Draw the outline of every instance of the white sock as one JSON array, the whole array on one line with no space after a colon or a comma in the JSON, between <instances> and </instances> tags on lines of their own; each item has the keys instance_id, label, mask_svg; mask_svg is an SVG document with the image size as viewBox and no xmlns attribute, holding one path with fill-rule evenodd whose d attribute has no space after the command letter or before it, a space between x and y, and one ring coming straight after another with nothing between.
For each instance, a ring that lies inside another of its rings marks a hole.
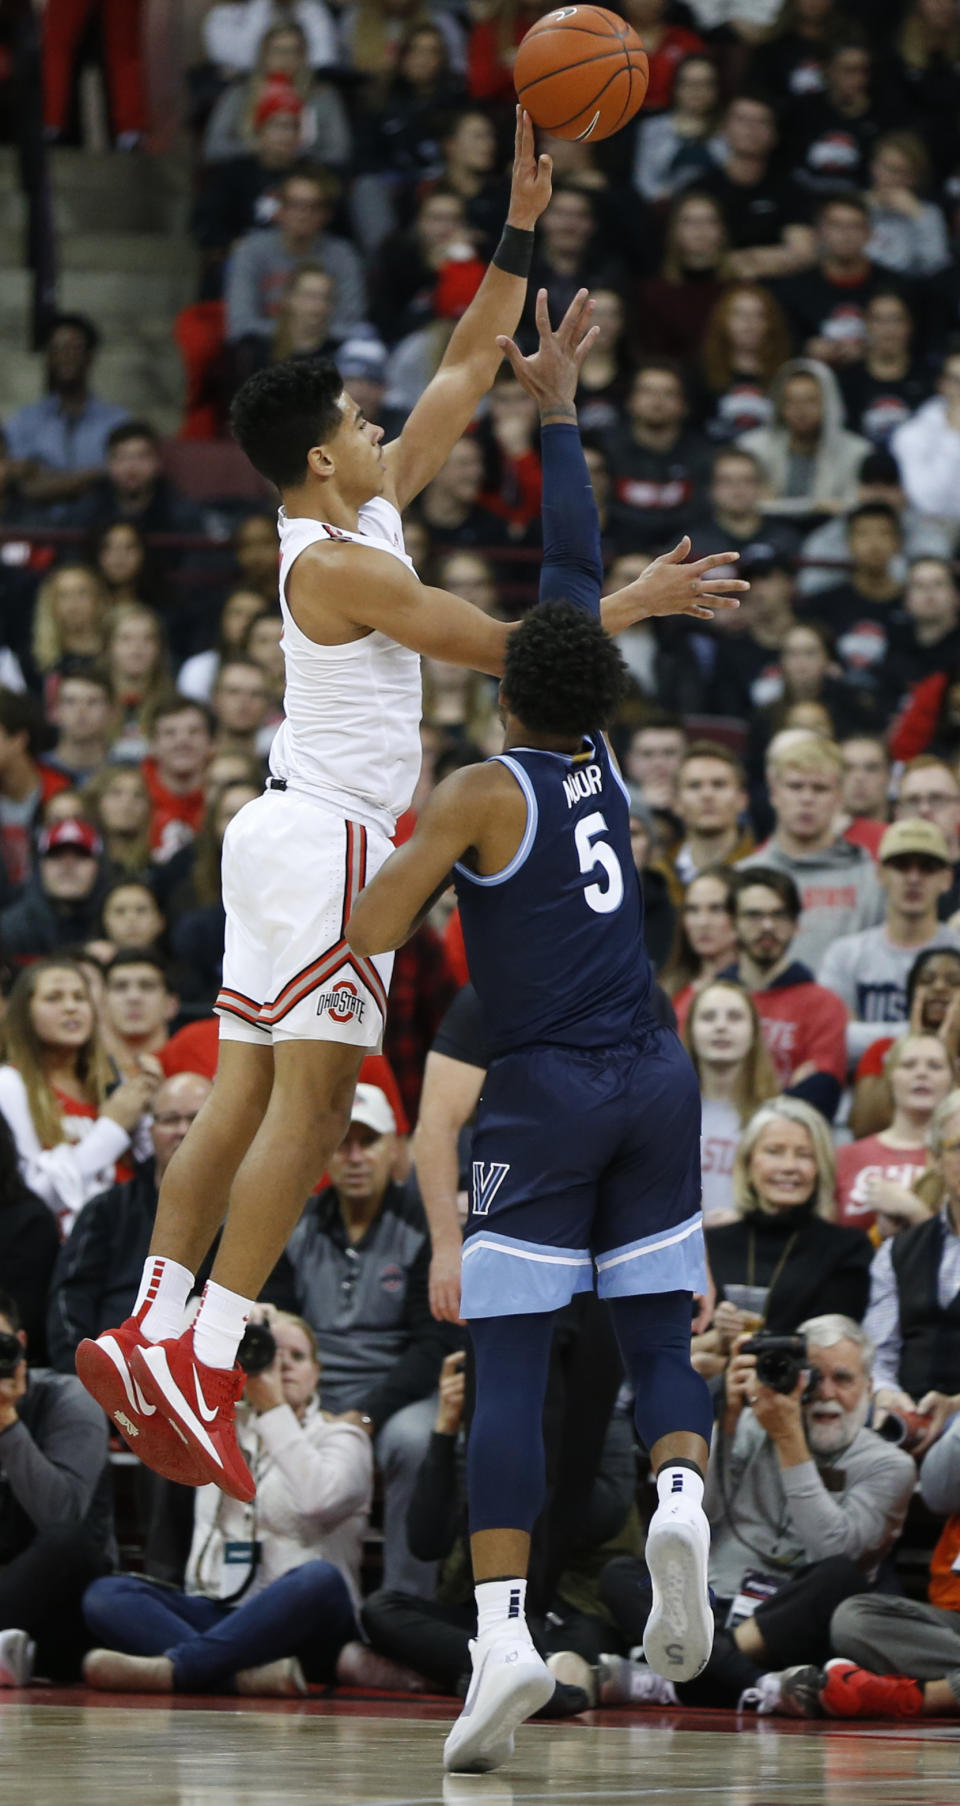
<instances>
[{"instance_id":1,"label":"white sock","mask_svg":"<svg viewBox=\"0 0 960 1806\"><path fill-rule=\"evenodd\" d=\"M676 1506L681 1504L689 1509L694 1510L702 1506L704 1487L703 1479L692 1467L681 1464L666 1464L657 1475L658 1502L662 1506Z\"/></svg>"},{"instance_id":2,"label":"white sock","mask_svg":"<svg viewBox=\"0 0 960 1806\"><path fill-rule=\"evenodd\" d=\"M204 1290L200 1307L194 1326L194 1351L197 1359L207 1366L230 1370L235 1364L237 1351L251 1310L255 1301L241 1296L209 1279Z\"/></svg>"},{"instance_id":3,"label":"white sock","mask_svg":"<svg viewBox=\"0 0 960 1806\"><path fill-rule=\"evenodd\" d=\"M140 1286L132 1315L136 1316L143 1306L147 1305L140 1327L145 1339L152 1343L180 1335L184 1327L185 1308L195 1277L183 1266L169 1258L148 1256L144 1264Z\"/></svg>"},{"instance_id":4,"label":"white sock","mask_svg":"<svg viewBox=\"0 0 960 1806\"><path fill-rule=\"evenodd\" d=\"M525 1616L526 1578L506 1578L477 1584L475 1588L479 1637L514 1630L525 1638L530 1638Z\"/></svg>"}]
</instances>

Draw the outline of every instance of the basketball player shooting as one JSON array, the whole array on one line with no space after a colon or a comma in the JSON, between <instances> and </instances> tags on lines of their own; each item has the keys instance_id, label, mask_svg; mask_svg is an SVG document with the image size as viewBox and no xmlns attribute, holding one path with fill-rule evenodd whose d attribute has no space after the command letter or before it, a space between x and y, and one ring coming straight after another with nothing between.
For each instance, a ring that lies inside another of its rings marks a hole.
<instances>
[{"instance_id":1,"label":"basketball player shooting","mask_svg":"<svg viewBox=\"0 0 960 1806\"><path fill-rule=\"evenodd\" d=\"M541 408L544 553L539 603L509 639L501 688L504 753L445 779L430 797L411 840L390 857L357 901L347 932L353 950L366 960L402 944L453 872L471 976L482 1002L491 1056L474 1134L472 1200L463 1253L461 1310L469 1325L476 1363L476 1406L468 1443L468 1497L478 1623L470 1690L443 1752L447 1770L475 1772L496 1768L512 1753L515 1727L550 1698L555 1681L532 1642L523 1611L530 1533L544 1502L543 1405L555 1315L575 1293L593 1287L607 1300L635 1399L636 1426L655 1472L659 1501L645 1544L654 1597L643 1645L651 1667L677 1681L696 1676L709 1656L714 1631L707 1586L708 1526L701 1502L713 1415L708 1390L690 1362L692 1298L706 1287L699 1168L700 1099L693 1066L674 1033L657 1025L650 1008L653 974L643 941L643 897L631 854L627 795L602 734L621 693L625 667L599 616L602 569L597 515L581 448L574 401L588 308L576 302L556 334L538 298L539 350L529 359L505 344L513 371Z\"/></svg>"},{"instance_id":2,"label":"basketball player shooting","mask_svg":"<svg viewBox=\"0 0 960 1806\"><path fill-rule=\"evenodd\" d=\"M285 720L273 744L266 793L240 811L228 828L222 855L226 924L218 1070L212 1095L164 1175L153 1239L131 1318L77 1349L78 1375L146 1465L190 1485L213 1481L234 1498L251 1500L256 1487L236 1441L234 1410L245 1380L235 1358L251 1305L278 1258L309 1194L345 1134L361 1059L381 1041L393 956L362 957L345 939L354 899L388 856L397 817L409 806L420 766L420 653L500 675L511 629L454 595L420 584L405 553L399 512L430 480L470 421L502 358L498 340L516 329L523 306L536 222L550 196L550 159L535 157L531 121L519 112L507 225L484 281L452 337L441 366L395 442L383 448L381 429L364 418L329 360L281 362L249 379L231 410L233 431L256 468L280 490L280 601L286 674ZM739 585L704 581L705 563L682 565L686 545L603 604L612 631L650 614L695 610ZM195 1273L226 1216L221 1244L193 1327L182 1333Z\"/></svg>"}]
</instances>

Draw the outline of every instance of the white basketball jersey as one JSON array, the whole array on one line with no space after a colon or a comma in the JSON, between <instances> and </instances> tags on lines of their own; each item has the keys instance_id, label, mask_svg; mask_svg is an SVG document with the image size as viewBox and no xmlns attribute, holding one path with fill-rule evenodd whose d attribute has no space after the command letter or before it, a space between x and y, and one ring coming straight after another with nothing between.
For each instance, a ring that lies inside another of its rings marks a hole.
<instances>
[{"instance_id":1,"label":"white basketball jersey","mask_svg":"<svg viewBox=\"0 0 960 1806\"><path fill-rule=\"evenodd\" d=\"M399 512L383 498L376 498L360 508L357 534L304 517L289 518L280 508L279 529L281 553L279 595L283 622L282 644L285 663L285 719L273 742L269 762L272 775L285 779L290 788L312 794L354 818L371 821L392 835L398 816L408 809L420 770L422 693L419 655L377 630L343 645L321 645L308 638L295 623L286 599L286 579L295 560L310 545L328 539L351 540L389 553L414 569L405 551Z\"/></svg>"}]
</instances>

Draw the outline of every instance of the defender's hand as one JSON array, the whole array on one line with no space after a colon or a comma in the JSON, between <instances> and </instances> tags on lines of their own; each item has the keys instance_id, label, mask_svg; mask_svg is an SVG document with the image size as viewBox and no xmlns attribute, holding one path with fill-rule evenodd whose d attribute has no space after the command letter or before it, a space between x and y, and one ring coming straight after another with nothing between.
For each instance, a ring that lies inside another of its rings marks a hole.
<instances>
[{"instance_id":1,"label":"defender's hand","mask_svg":"<svg viewBox=\"0 0 960 1806\"><path fill-rule=\"evenodd\" d=\"M690 537L685 535L675 548L655 559L635 581L618 594L625 599L634 599L637 606L635 620L684 614L700 619L712 619L716 609L735 609L739 607L739 593L750 589L749 581L733 578L707 578L704 573L719 565L737 563L740 554L734 551L719 552L689 563L685 563L691 548Z\"/></svg>"},{"instance_id":2,"label":"defender's hand","mask_svg":"<svg viewBox=\"0 0 960 1806\"><path fill-rule=\"evenodd\" d=\"M537 294L535 315L539 336L539 349L527 358L522 355L514 341L503 334L495 341L508 360L515 376L527 393L537 402L542 414L553 410L572 411L582 362L596 339L598 328L588 326L594 304L585 288L579 290L556 331L551 328L546 289L540 289Z\"/></svg>"},{"instance_id":3,"label":"defender's hand","mask_svg":"<svg viewBox=\"0 0 960 1806\"><path fill-rule=\"evenodd\" d=\"M526 111L518 105L516 112L515 150L509 206L506 223L516 229L531 230L547 206L552 195L552 158L547 154L536 157L533 123Z\"/></svg>"}]
</instances>

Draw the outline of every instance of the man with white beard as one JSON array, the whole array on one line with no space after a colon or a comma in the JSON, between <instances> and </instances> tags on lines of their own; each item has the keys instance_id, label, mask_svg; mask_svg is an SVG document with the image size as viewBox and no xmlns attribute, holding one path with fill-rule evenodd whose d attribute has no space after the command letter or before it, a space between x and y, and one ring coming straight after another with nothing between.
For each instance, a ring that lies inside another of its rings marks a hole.
<instances>
[{"instance_id":1,"label":"man with white beard","mask_svg":"<svg viewBox=\"0 0 960 1806\"><path fill-rule=\"evenodd\" d=\"M830 1617L843 1600L866 1591L900 1534L917 1477L912 1458L865 1427L871 1406L872 1345L858 1324L839 1313L809 1319L797 1332L807 1338L806 1366L788 1395L758 1383L756 1357L737 1346L725 1376L725 1394L712 1445L703 1503L711 1525L710 1577L718 1623L712 1656L697 1680L674 1686L640 1664L603 1657L599 1677L601 1703L753 1707L760 1712L804 1716L817 1711L818 1670L828 1657ZM628 1558L609 1564L602 1581L603 1594L628 1642L633 1644L644 1597L640 1565Z\"/></svg>"}]
</instances>

